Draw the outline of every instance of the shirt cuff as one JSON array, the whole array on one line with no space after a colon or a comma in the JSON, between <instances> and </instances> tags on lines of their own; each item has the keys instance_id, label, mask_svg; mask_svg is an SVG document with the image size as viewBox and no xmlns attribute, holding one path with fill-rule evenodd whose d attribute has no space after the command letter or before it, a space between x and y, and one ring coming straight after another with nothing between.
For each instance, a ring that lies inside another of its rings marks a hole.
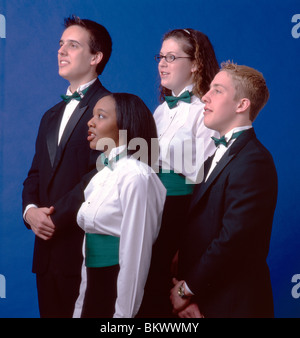
<instances>
[{"instance_id":1,"label":"shirt cuff","mask_svg":"<svg viewBox=\"0 0 300 338\"><path fill-rule=\"evenodd\" d=\"M36 208L38 208L37 205L33 204L29 204L25 209L23 215L24 222L25 220L27 222L26 218L26 214L29 209L33 207Z\"/></svg>"},{"instance_id":2,"label":"shirt cuff","mask_svg":"<svg viewBox=\"0 0 300 338\"><path fill-rule=\"evenodd\" d=\"M184 284L185 291L186 289L188 293L192 295L194 295L194 294L190 289L186 283L185 281Z\"/></svg>"}]
</instances>

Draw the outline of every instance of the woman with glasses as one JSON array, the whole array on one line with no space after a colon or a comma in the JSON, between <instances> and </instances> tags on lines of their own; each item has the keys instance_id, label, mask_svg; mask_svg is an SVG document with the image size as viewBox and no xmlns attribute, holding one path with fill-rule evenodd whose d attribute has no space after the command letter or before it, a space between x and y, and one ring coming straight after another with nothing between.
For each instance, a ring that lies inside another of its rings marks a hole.
<instances>
[{"instance_id":1,"label":"woman with glasses","mask_svg":"<svg viewBox=\"0 0 300 338\"><path fill-rule=\"evenodd\" d=\"M201 101L201 97L209 90L210 83L219 69L213 48L207 36L200 32L192 29L176 29L165 34L160 52L155 58L158 63L158 69L161 81L161 105L156 109L154 116L157 128L160 148L159 167L159 176L167 190L167 195L159 237L154 245L151 265L145 291L143 303L139 315L141 317L153 317L160 318L172 316L172 309L169 298L169 294L172 287L172 278L176 273L176 254L180 241L180 234L185 231L185 219L194 185L201 182L203 178L203 161L216 150L210 136L215 136L215 132L206 128L203 122L204 105Z\"/></svg>"}]
</instances>

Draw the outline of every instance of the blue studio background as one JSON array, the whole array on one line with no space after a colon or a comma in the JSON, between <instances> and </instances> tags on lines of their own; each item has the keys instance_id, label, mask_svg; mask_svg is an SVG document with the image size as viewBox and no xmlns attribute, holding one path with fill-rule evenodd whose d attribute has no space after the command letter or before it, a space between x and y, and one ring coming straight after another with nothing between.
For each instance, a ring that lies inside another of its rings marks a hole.
<instances>
[{"instance_id":1,"label":"blue studio background","mask_svg":"<svg viewBox=\"0 0 300 338\"><path fill-rule=\"evenodd\" d=\"M156 63L153 57L160 49L162 36L168 30L178 28L195 28L208 35L214 47L219 62L230 60L251 66L263 72L270 90L270 100L254 124L258 136L273 155L279 176L279 194L268 260L271 272L276 317L300 317L300 273L299 244L300 236L298 198L300 193L298 176L299 164L300 84L300 5L299 0L200 0L50 0L0 0L0 200L0 317L39 317L35 281L31 268L34 239L33 233L26 229L22 221L21 206L22 185L32 161L35 141L40 120L44 112L60 100L60 95L66 91L67 83L57 75L57 51L63 28L63 19L71 14L97 21L108 29L113 39L113 51L112 56L101 78L102 84L112 91L130 92L139 95L153 112L158 103L158 90L159 80Z\"/></svg>"}]
</instances>

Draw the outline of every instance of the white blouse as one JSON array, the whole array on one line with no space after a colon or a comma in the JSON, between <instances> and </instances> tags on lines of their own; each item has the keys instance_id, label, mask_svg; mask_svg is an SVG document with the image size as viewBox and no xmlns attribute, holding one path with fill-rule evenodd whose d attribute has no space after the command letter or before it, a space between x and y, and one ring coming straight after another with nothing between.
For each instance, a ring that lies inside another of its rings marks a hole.
<instances>
[{"instance_id":1,"label":"white blouse","mask_svg":"<svg viewBox=\"0 0 300 338\"><path fill-rule=\"evenodd\" d=\"M204 124L204 105L198 97L193 94L190 104L179 100L176 107L172 109L169 108L166 102L157 107L154 113L154 118L156 123L159 140L160 152L159 165L164 169L170 169L185 176L195 183L201 183L203 177L203 173L201 169L204 162L207 158L213 154L216 148L210 136L217 136L216 132L207 128ZM192 91L193 85L189 85L183 89L178 96L187 90Z\"/></svg>"},{"instance_id":2,"label":"white blouse","mask_svg":"<svg viewBox=\"0 0 300 338\"><path fill-rule=\"evenodd\" d=\"M103 234L120 237L119 254L119 261L120 269L117 282L117 296L114 318L129 318L135 316L141 304L151 259L152 246L158 235L166 194L166 190L153 170L141 162L129 156L122 157L116 162L112 162L113 171L106 166L93 177L85 190L85 201L78 212L77 219L78 224L85 232ZM80 289L80 293L75 306L74 317L80 317L86 288L86 268L84 262L82 268L82 279ZM125 147L119 147L112 150L109 156L110 161Z\"/></svg>"}]
</instances>

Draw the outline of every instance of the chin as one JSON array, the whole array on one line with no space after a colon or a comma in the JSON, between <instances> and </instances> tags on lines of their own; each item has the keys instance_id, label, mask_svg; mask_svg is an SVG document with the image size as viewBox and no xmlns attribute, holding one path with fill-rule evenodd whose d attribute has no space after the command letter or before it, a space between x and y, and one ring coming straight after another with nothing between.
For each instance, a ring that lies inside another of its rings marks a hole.
<instances>
[{"instance_id":1,"label":"chin","mask_svg":"<svg viewBox=\"0 0 300 338\"><path fill-rule=\"evenodd\" d=\"M216 127L214 125L207 123L204 122L204 125L209 129L217 131Z\"/></svg>"},{"instance_id":2,"label":"chin","mask_svg":"<svg viewBox=\"0 0 300 338\"><path fill-rule=\"evenodd\" d=\"M65 69L59 69L59 72L58 72L60 76L66 80L68 80L70 83L71 77L72 79L70 72Z\"/></svg>"},{"instance_id":3,"label":"chin","mask_svg":"<svg viewBox=\"0 0 300 338\"><path fill-rule=\"evenodd\" d=\"M68 80L67 77L67 75L60 71L57 73L59 73L59 77L60 75L63 79Z\"/></svg>"},{"instance_id":4,"label":"chin","mask_svg":"<svg viewBox=\"0 0 300 338\"><path fill-rule=\"evenodd\" d=\"M210 125L208 121L206 121L205 117L204 119L204 125L208 128L210 128Z\"/></svg>"},{"instance_id":5,"label":"chin","mask_svg":"<svg viewBox=\"0 0 300 338\"><path fill-rule=\"evenodd\" d=\"M161 81L161 86L167 88L169 90L173 90L169 87L171 87L168 82Z\"/></svg>"}]
</instances>

